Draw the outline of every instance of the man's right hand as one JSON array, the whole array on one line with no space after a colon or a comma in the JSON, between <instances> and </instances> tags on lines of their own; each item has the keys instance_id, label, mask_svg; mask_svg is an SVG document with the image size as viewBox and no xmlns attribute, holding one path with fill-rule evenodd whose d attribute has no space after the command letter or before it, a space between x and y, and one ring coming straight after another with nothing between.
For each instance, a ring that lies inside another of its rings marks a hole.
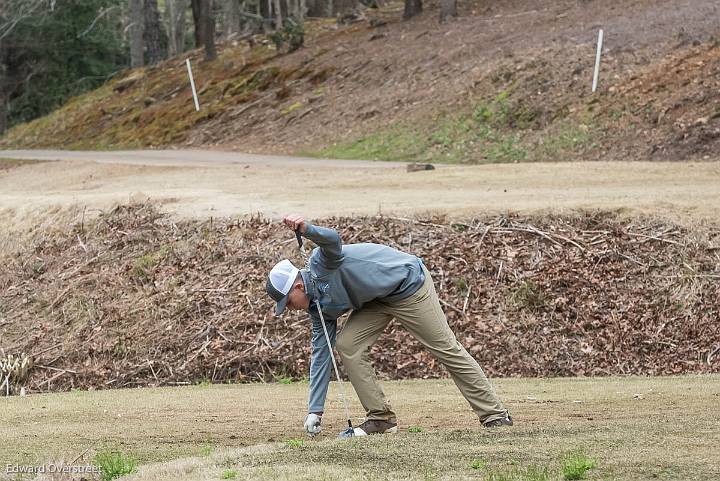
<instances>
[{"instance_id":1,"label":"man's right hand","mask_svg":"<svg viewBox=\"0 0 720 481\"><path fill-rule=\"evenodd\" d=\"M309 413L305 420L304 426L307 434L311 437L315 436L321 432L321 415L313 413Z\"/></svg>"},{"instance_id":2,"label":"man's right hand","mask_svg":"<svg viewBox=\"0 0 720 481\"><path fill-rule=\"evenodd\" d=\"M302 216L296 214L292 214L284 217L283 222L284 224L293 230L299 230L302 235L306 232L306 227L304 219Z\"/></svg>"}]
</instances>

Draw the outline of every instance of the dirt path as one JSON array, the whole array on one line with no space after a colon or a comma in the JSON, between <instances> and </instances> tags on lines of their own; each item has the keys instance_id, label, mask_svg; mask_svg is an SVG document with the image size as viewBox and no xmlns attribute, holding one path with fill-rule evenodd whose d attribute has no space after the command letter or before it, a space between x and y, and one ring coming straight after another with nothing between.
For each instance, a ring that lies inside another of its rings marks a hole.
<instances>
[{"instance_id":1,"label":"dirt path","mask_svg":"<svg viewBox=\"0 0 720 481\"><path fill-rule=\"evenodd\" d=\"M456 216L480 212L493 213L511 211L526 213L548 211L559 212L577 209L626 209L631 213L657 213L679 220L720 219L720 163L603 163L501 164L474 166L441 165L434 171L407 173L404 164L361 161L344 161L236 154L224 152L177 151L100 152L0 152L0 157L63 159L58 161L26 165L0 171L0 205L4 208L0 217L6 224L26 222L59 207L78 206L90 209L106 207L115 203L150 198L164 204L168 210L182 217L233 216L255 213L276 217L293 210L312 217L377 213L403 215L441 211Z\"/></svg>"},{"instance_id":2,"label":"dirt path","mask_svg":"<svg viewBox=\"0 0 720 481\"><path fill-rule=\"evenodd\" d=\"M101 164L116 164L179 167L198 167L243 165L268 166L280 167L287 166L318 167L339 165L337 160L271 155L262 155L212 150L143 150L121 151L101 151L39 150L0 150L0 158L47 160L89 161ZM342 166L347 168L362 167L397 167L398 163L361 160L354 161L343 161Z\"/></svg>"}]
</instances>

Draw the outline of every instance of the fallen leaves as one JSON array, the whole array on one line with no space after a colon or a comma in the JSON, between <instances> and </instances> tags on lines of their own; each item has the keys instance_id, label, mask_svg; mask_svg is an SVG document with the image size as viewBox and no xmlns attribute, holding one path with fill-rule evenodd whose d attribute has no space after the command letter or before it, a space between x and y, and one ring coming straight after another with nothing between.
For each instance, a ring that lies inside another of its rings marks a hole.
<instances>
[{"instance_id":1,"label":"fallen leaves","mask_svg":"<svg viewBox=\"0 0 720 481\"><path fill-rule=\"evenodd\" d=\"M264 290L266 272L282 257L302 263L291 235L279 225L258 217L201 221L176 221L147 204L120 207L100 215L93 224L67 226L53 232L42 232L17 252L2 254L4 269L0 274L1 344L6 352L28 352L37 363L67 374L52 379L53 369L31 369L27 386L32 391L88 387L103 388L127 386L184 384L201 381L247 381L308 376L311 324L300 312L276 318L270 314L271 302ZM458 225L440 217L413 219L384 217L335 218L317 222L337 228L345 240L382 243L420 255L430 270L450 325L460 341L491 376L549 376L720 372L720 281L719 227L706 225L693 230L656 219L622 219L609 212L527 218L511 216L477 217ZM392 323L372 350L380 378L442 377L446 372L402 326Z\"/></svg>"}]
</instances>

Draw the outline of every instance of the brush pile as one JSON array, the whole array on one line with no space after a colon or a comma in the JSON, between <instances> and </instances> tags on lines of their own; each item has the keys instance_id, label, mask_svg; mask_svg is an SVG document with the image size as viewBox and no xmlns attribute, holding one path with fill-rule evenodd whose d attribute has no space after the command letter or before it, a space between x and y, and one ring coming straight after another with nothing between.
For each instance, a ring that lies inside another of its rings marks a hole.
<instances>
[{"instance_id":1,"label":"brush pile","mask_svg":"<svg viewBox=\"0 0 720 481\"><path fill-rule=\"evenodd\" d=\"M0 255L4 267L0 275L0 346L8 354L28 353L32 367L22 381L29 392L63 390L73 387L92 388L264 380L308 376L311 326L300 312L274 319L271 302L264 292L265 276L274 263L286 257L302 265L293 234L280 225L259 217L201 221L175 221L149 204L117 207L90 222L82 221L37 235L25 246ZM449 322L459 339L491 376L555 376L720 372L720 228L714 226L683 227L651 218L624 219L612 213L591 213L560 217L480 217L454 224L443 218L405 219L387 217L331 218L318 223L337 228L346 243L381 242L421 256L431 271ZM379 376L392 379L442 377L445 371L400 325L392 323L372 351Z\"/></svg>"}]
</instances>

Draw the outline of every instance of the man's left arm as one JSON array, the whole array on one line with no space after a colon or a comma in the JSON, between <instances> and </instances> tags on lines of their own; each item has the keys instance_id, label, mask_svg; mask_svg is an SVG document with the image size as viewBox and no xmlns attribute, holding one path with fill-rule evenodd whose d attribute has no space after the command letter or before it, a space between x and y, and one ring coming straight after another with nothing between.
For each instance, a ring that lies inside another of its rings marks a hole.
<instances>
[{"instance_id":1,"label":"man's left arm","mask_svg":"<svg viewBox=\"0 0 720 481\"><path fill-rule=\"evenodd\" d=\"M329 269L334 269L338 268L343 258L342 249L342 241L340 236L336 230L329 228L316 226L306 221L305 224L306 230L303 236L311 240L320 247L320 251L322 255L323 265Z\"/></svg>"},{"instance_id":2,"label":"man's left arm","mask_svg":"<svg viewBox=\"0 0 720 481\"><path fill-rule=\"evenodd\" d=\"M321 322L319 318L312 316L312 343L310 371L308 412L321 415L323 413L330 380L332 367L329 350ZM325 323L332 346L335 344L337 324L337 320L330 320Z\"/></svg>"}]
</instances>

